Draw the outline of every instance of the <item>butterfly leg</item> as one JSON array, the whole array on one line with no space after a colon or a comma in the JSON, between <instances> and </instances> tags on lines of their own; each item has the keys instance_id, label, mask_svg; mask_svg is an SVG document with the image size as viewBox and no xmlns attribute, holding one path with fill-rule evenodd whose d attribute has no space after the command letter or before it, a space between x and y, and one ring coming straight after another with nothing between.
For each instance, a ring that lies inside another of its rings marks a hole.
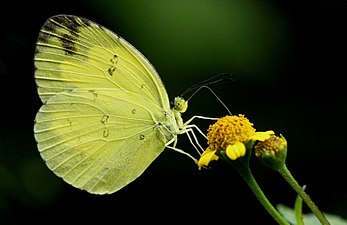
<instances>
[{"instance_id":1,"label":"butterfly leg","mask_svg":"<svg viewBox=\"0 0 347 225\"><path fill-rule=\"evenodd\" d=\"M191 128L189 128L185 130L187 131L185 132L188 137L188 138L190 141L190 142L196 150L200 156L202 151L203 153L204 149L201 146L197 138L193 129ZM192 139L190 135L190 132L193 137L194 141ZM199 149L195 146L195 144L198 145ZM201 134L206 138L206 137L202 132ZM201 132L196 126L195 126L197 129L198 130Z\"/></svg>"},{"instance_id":2,"label":"butterfly leg","mask_svg":"<svg viewBox=\"0 0 347 225\"><path fill-rule=\"evenodd\" d=\"M198 126L194 124L191 124L186 126L187 130L192 130L192 131L194 134L193 129L194 127L206 140L207 138L207 137L201 130Z\"/></svg>"},{"instance_id":3,"label":"butterfly leg","mask_svg":"<svg viewBox=\"0 0 347 225\"><path fill-rule=\"evenodd\" d=\"M185 133L193 147L195 148L199 155L199 157L204 150L201 146L197 138L193 128L196 128L206 139L206 137L199 128L195 125L191 125L188 129L184 129L180 134L181 134ZM172 139L167 143L166 142L166 147L172 149L189 157L194 160L195 164L197 161L193 156L186 152L178 148L176 148L177 140L178 140L177 137ZM197 144L198 146L198 147L196 146ZM200 151L199 149L200 147Z\"/></svg>"},{"instance_id":4,"label":"butterfly leg","mask_svg":"<svg viewBox=\"0 0 347 225\"><path fill-rule=\"evenodd\" d=\"M201 116L196 115L192 117L183 124L183 128L184 127L190 126L189 125L193 120L198 118L198 119L213 120L217 120L220 118L216 118Z\"/></svg>"},{"instance_id":5,"label":"butterfly leg","mask_svg":"<svg viewBox=\"0 0 347 225\"><path fill-rule=\"evenodd\" d=\"M176 151L187 156L192 159L196 164L198 160L193 157L193 156L186 152L180 149L170 145L171 143L175 142L175 139L177 140L177 138L171 140L166 144L166 147Z\"/></svg>"}]
</instances>

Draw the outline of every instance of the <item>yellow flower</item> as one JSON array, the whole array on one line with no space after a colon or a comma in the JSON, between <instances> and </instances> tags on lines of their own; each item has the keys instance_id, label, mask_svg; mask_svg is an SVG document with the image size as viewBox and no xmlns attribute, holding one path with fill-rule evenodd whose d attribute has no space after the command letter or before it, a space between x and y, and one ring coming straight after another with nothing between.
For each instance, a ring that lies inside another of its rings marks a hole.
<instances>
[{"instance_id":1,"label":"yellow flower","mask_svg":"<svg viewBox=\"0 0 347 225\"><path fill-rule=\"evenodd\" d=\"M207 136L208 140L208 145L207 149L203 152L198 162L199 169L208 165L210 161L217 160L218 156L216 155L217 151L225 151L227 156L232 160L235 160L241 157L245 156L247 150L245 144L250 141L255 141L257 140L262 141L270 137L274 133L273 131L261 132L257 132L252 123L243 115L239 113L239 115L230 116L226 116L221 118L214 124L209 127Z\"/></svg>"}]
</instances>

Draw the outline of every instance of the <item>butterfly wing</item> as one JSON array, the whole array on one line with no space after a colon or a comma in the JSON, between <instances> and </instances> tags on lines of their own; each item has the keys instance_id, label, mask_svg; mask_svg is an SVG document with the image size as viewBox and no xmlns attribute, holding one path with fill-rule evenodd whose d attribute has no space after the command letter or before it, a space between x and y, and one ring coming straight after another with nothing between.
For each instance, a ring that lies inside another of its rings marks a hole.
<instances>
[{"instance_id":1,"label":"butterfly wing","mask_svg":"<svg viewBox=\"0 0 347 225\"><path fill-rule=\"evenodd\" d=\"M57 94L49 99L38 112L34 131L40 153L49 168L56 174L72 185L92 193L102 194L115 192L137 178L165 148L165 143L157 136L156 127L152 118L161 116L153 114L152 103L142 96L118 90L73 90Z\"/></svg>"},{"instance_id":2,"label":"butterfly wing","mask_svg":"<svg viewBox=\"0 0 347 225\"><path fill-rule=\"evenodd\" d=\"M163 84L159 76L154 68L144 56L135 48L119 36L102 26L84 18L68 15L58 15L48 19L43 26L40 31L36 47L36 51L34 59L36 68L35 75L39 96L43 102L58 93L76 88L119 88L123 90L144 95L160 106L164 109L170 109L169 100Z\"/></svg>"},{"instance_id":3,"label":"butterfly wing","mask_svg":"<svg viewBox=\"0 0 347 225\"><path fill-rule=\"evenodd\" d=\"M120 37L103 27L93 22L76 16L60 15L48 19L40 31L34 60L36 69L35 75L39 96L44 104L36 115L34 131L40 153L50 169L59 176L72 185L92 193L102 194L115 192L137 178L164 149L167 139L158 129L158 123L165 120L165 112L169 110L169 102L166 91L158 75L152 66L142 54Z\"/></svg>"}]
</instances>

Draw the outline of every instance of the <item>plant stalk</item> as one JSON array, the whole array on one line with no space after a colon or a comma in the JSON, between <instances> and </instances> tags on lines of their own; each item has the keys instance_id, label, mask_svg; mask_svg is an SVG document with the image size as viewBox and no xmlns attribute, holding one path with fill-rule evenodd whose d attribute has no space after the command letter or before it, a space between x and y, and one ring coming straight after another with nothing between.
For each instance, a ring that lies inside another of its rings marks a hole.
<instances>
[{"instance_id":1,"label":"plant stalk","mask_svg":"<svg viewBox=\"0 0 347 225\"><path fill-rule=\"evenodd\" d=\"M312 200L306 192L305 192L303 187L301 187L292 175L285 164L284 164L282 168L278 170L279 172L282 176L290 185L305 202L307 205L312 211L321 223L323 225L330 225L330 223L326 218L322 212L318 209L318 207Z\"/></svg>"}]
</instances>

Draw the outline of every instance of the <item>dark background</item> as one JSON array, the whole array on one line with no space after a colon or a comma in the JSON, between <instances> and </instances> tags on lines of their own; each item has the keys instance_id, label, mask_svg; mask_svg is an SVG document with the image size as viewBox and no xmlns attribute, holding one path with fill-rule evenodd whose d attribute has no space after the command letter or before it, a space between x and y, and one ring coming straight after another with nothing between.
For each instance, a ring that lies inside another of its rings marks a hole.
<instances>
[{"instance_id":1,"label":"dark background","mask_svg":"<svg viewBox=\"0 0 347 225\"><path fill-rule=\"evenodd\" d=\"M232 73L234 82L222 82L212 86L214 90L234 114L244 113L259 131L272 130L285 136L289 144L287 165L300 184L306 184L308 193L323 211L336 214L347 219L347 187L345 179L347 170L347 154L345 141L346 111L345 79L346 75L346 45L346 1L319 0L298 2L269 0L249 1L236 0L230 1L182 1L178 0L158 1L72 1L28 1L20 3L13 1L2 7L0 45L1 112L0 137L0 224L67 222L87 223L94 220L104 223L135 222L179 222L192 221L236 224L238 220L246 224L276 224L262 207L243 181L233 169L221 162L211 163L211 169L198 171L190 159L168 149L161 154L141 177L113 195L98 196L86 193L67 184L48 170L38 153L33 135L33 124L36 113L41 105L36 90L34 76L33 59L36 39L40 28L48 17L58 14L72 14L88 18L107 27L127 40L143 53L156 68L166 86L170 99L178 95L191 86L203 80L222 73ZM254 160L252 164L253 172L264 191L274 205L281 203L292 206L296 196L294 192L278 174L265 168ZM219 117L228 113L208 91L201 91L190 100L188 110L184 115L184 120L196 115ZM184 136L179 138L179 147L194 154L192 147ZM206 122L197 120L196 124L204 130L209 126Z\"/></svg>"}]
</instances>

